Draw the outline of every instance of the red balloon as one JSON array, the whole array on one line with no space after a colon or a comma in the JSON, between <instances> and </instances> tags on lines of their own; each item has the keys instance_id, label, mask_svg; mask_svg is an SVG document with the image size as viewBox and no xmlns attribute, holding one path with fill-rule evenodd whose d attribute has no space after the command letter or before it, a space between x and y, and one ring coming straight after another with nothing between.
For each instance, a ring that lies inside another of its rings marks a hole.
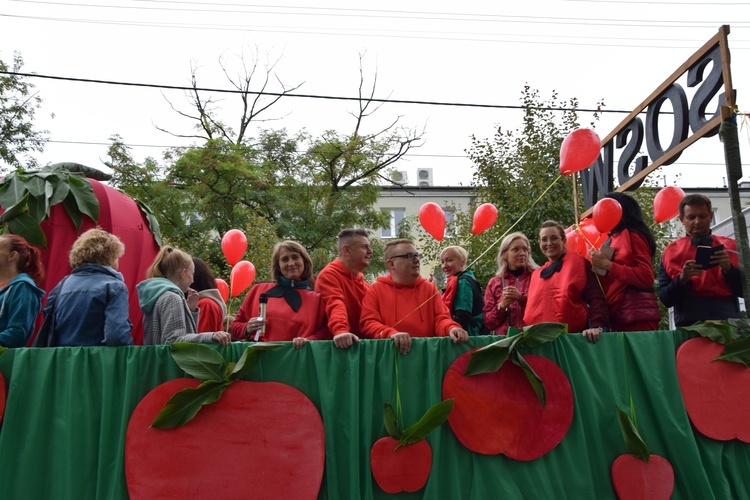
<instances>
[{"instance_id":1,"label":"red balloon","mask_svg":"<svg viewBox=\"0 0 750 500\"><path fill-rule=\"evenodd\" d=\"M564 175L569 175L573 173L587 168L598 158L601 147L601 140L594 130L587 128L581 128L573 131L564 139L560 151L560 173Z\"/></svg>"},{"instance_id":2,"label":"red balloon","mask_svg":"<svg viewBox=\"0 0 750 500\"><path fill-rule=\"evenodd\" d=\"M582 239L584 240L586 249L592 248L599 249L607 238L595 227L592 218L587 218L582 221L580 225L580 229L582 233ZM589 256L586 251L583 256Z\"/></svg>"},{"instance_id":3,"label":"red balloon","mask_svg":"<svg viewBox=\"0 0 750 500\"><path fill-rule=\"evenodd\" d=\"M492 203L486 203L479 206L475 211L473 218L472 234L477 235L489 229L496 221L498 214L497 208Z\"/></svg>"},{"instance_id":4,"label":"red balloon","mask_svg":"<svg viewBox=\"0 0 750 500\"><path fill-rule=\"evenodd\" d=\"M612 198L603 198L596 203L593 212L593 219L595 227L602 233L607 233L618 225L622 218L622 206L618 201Z\"/></svg>"},{"instance_id":5,"label":"red balloon","mask_svg":"<svg viewBox=\"0 0 750 500\"><path fill-rule=\"evenodd\" d=\"M571 253L577 253L584 256L586 255L586 246L579 232L575 230L576 229L572 226L567 230L565 231L566 237L566 250Z\"/></svg>"},{"instance_id":6,"label":"red balloon","mask_svg":"<svg viewBox=\"0 0 750 500\"><path fill-rule=\"evenodd\" d=\"M237 229L231 229L224 234L221 244L222 251L230 266L233 266L239 262L243 257L247 248L247 240L245 234L241 231Z\"/></svg>"},{"instance_id":7,"label":"red balloon","mask_svg":"<svg viewBox=\"0 0 750 500\"><path fill-rule=\"evenodd\" d=\"M255 277L256 272L253 264L248 261L239 261L233 268L230 275L231 289L231 295L235 298L251 285Z\"/></svg>"},{"instance_id":8,"label":"red balloon","mask_svg":"<svg viewBox=\"0 0 750 500\"><path fill-rule=\"evenodd\" d=\"M654 218L657 223L661 223L673 218L679 214L679 203L684 198L685 194L681 188L674 186L667 186L659 191L654 199L653 206Z\"/></svg>"},{"instance_id":9,"label":"red balloon","mask_svg":"<svg viewBox=\"0 0 750 500\"><path fill-rule=\"evenodd\" d=\"M216 280L217 289L219 290L221 297L224 302L228 302L227 301L229 297L229 287L225 280L218 278Z\"/></svg>"},{"instance_id":10,"label":"red balloon","mask_svg":"<svg viewBox=\"0 0 750 500\"><path fill-rule=\"evenodd\" d=\"M432 202L427 202L420 208L419 215L419 220L424 230L436 239L436 240L441 241L444 237L446 221L445 214L440 206Z\"/></svg>"}]
</instances>

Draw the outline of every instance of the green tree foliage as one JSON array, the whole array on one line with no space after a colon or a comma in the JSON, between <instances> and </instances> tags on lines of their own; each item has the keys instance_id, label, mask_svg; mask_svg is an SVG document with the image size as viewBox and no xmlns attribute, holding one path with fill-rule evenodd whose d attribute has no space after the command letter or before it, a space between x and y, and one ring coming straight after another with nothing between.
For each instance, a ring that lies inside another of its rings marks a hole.
<instances>
[{"instance_id":1,"label":"green tree foliage","mask_svg":"<svg viewBox=\"0 0 750 500\"><path fill-rule=\"evenodd\" d=\"M41 105L41 99L34 91L34 86L21 77L9 73L19 73L23 65L23 59L19 53L14 53L12 67L0 60L0 105L0 171L5 172L11 169L28 168L34 168L37 164L34 158L29 154L35 151L42 151L47 140L47 132L35 130L33 122L36 111Z\"/></svg>"}]
</instances>

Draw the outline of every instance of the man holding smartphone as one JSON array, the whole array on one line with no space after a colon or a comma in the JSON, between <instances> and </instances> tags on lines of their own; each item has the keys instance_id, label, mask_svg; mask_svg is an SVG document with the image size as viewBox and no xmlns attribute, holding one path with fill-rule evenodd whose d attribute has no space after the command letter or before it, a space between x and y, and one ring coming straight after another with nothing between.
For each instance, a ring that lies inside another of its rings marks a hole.
<instances>
[{"instance_id":1,"label":"man holding smartphone","mask_svg":"<svg viewBox=\"0 0 750 500\"><path fill-rule=\"evenodd\" d=\"M709 197L698 194L692 194L684 197L679 206L679 219L686 231L686 236L675 241L668 245L663 254L659 272L659 298L665 306L674 308L674 322L677 327L690 325L698 321L713 320L723 320L740 316L738 297L742 296L741 276L736 249L736 243L733 239L711 234L710 225L714 215Z\"/></svg>"}]
</instances>

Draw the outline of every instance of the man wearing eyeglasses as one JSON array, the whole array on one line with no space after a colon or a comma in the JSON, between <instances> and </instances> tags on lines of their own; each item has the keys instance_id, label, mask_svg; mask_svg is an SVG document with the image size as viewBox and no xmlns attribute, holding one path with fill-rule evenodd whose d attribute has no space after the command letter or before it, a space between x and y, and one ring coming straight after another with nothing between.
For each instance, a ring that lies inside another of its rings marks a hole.
<instances>
[{"instance_id":1,"label":"man wearing eyeglasses","mask_svg":"<svg viewBox=\"0 0 750 500\"><path fill-rule=\"evenodd\" d=\"M397 239L387 243L384 250L385 263L389 275L379 277L364 297L360 322L360 330L367 338L376 339L391 338L401 353L406 354L410 351L412 337L425 337L448 336L456 343L466 342L469 334L457 323L451 319L450 312L443 302L436 287L424 279L420 274L420 266L421 254L417 253L414 243L407 239Z\"/></svg>"}]
</instances>

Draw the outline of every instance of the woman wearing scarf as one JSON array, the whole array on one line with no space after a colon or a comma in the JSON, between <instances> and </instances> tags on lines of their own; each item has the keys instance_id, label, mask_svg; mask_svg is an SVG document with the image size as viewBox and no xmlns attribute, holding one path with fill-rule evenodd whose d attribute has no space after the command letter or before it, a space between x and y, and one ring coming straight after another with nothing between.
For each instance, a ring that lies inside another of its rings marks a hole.
<instances>
[{"instance_id":1,"label":"woman wearing scarf","mask_svg":"<svg viewBox=\"0 0 750 500\"><path fill-rule=\"evenodd\" d=\"M608 311L605 296L591 268L591 264L579 254L566 252L566 237L562 226L554 221L547 221L542 224L539 234L540 249L548 259L547 263L533 272L531 279L523 322L527 326L543 322L555 322L568 324L568 333L581 332L589 341L595 343L603 331L608 330Z\"/></svg>"},{"instance_id":2,"label":"woman wearing scarf","mask_svg":"<svg viewBox=\"0 0 750 500\"><path fill-rule=\"evenodd\" d=\"M440 253L440 258L442 269L447 278L446 287L442 296L443 301L450 311L453 320L460 324L462 328L468 332L470 336L479 336L482 329L484 301L480 284L471 270L466 269L468 258L468 252L460 246L449 246Z\"/></svg>"},{"instance_id":3,"label":"woman wearing scarf","mask_svg":"<svg viewBox=\"0 0 750 500\"><path fill-rule=\"evenodd\" d=\"M522 329L524 325L523 320L527 300L527 296L532 273L538 266L533 259L530 252L530 243L526 235L521 232L515 232L506 236L501 243L497 257L498 269L496 276L490 279L485 293L484 322L487 329L496 330L496 335L506 335L509 327Z\"/></svg>"},{"instance_id":4,"label":"woman wearing scarf","mask_svg":"<svg viewBox=\"0 0 750 500\"><path fill-rule=\"evenodd\" d=\"M249 291L231 326L231 332L235 339L254 341L279 341L292 341L295 347L299 348L309 340L328 340L333 339L327 326L324 305L320 294L313 291L310 281L313 273L312 262L307 252L302 245L293 241L283 241L275 245L272 255L272 282L255 284ZM266 301L265 312L265 319L260 317L261 298Z\"/></svg>"}]
</instances>

